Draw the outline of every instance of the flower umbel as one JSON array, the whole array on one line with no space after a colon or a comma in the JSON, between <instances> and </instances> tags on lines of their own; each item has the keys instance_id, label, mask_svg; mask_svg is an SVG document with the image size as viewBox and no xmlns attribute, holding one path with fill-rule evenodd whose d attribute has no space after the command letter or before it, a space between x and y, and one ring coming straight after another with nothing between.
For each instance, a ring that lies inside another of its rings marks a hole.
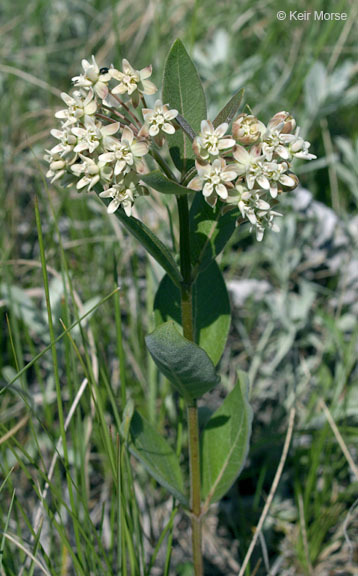
<instances>
[{"instance_id":1,"label":"flower umbel","mask_svg":"<svg viewBox=\"0 0 358 576\"><path fill-rule=\"evenodd\" d=\"M175 128L171 121L178 115L178 111L174 109L169 110L168 105L163 105L161 100L158 99L155 103L154 109L143 108L142 112L145 123L139 134L145 136L149 135L149 136L153 137L157 136L160 132L163 132L170 135L175 133Z\"/></svg>"},{"instance_id":2,"label":"flower umbel","mask_svg":"<svg viewBox=\"0 0 358 576\"><path fill-rule=\"evenodd\" d=\"M122 206L127 216L131 216L132 212L132 207L134 203L135 197L139 195L138 180L133 173L124 176L109 188L102 191L99 196L103 198L112 198L112 199L107 208L107 213L113 213L121 206Z\"/></svg>"},{"instance_id":3,"label":"flower umbel","mask_svg":"<svg viewBox=\"0 0 358 576\"><path fill-rule=\"evenodd\" d=\"M207 202L213 206L216 204L218 197L223 200L228 199L228 188L232 187L231 183L237 176L237 172L233 166L227 165L223 158L218 158L211 164L205 164L203 165L196 161L196 165L198 176L192 179L188 185L188 187L194 190L201 190Z\"/></svg>"},{"instance_id":4,"label":"flower umbel","mask_svg":"<svg viewBox=\"0 0 358 576\"><path fill-rule=\"evenodd\" d=\"M121 142L113 138L108 143L107 148L109 151L104 153L99 156L99 159L107 164L114 164L114 173L116 176L130 169L134 164L136 160L144 156L148 153L148 144L143 141L137 141L134 137L133 131L128 127L124 127L122 133Z\"/></svg>"},{"instance_id":5,"label":"flower umbel","mask_svg":"<svg viewBox=\"0 0 358 576\"><path fill-rule=\"evenodd\" d=\"M298 180L291 167L293 159L311 160L317 157L309 151L310 143L302 138L294 118L286 111L280 111L269 120L267 126L253 114L240 113L232 123L232 137L229 133L229 121L216 125L207 119L202 119L199 132L195 133L189 123L175 122L179 112L157 98L153 108L147 108L144 97L155 93L158 89L149 79L153 73L150 65L138 71L124 58L120 70L111 65L100 68L93 55L91 60L82 59L82 72L73 78L74 89L70 94L62 93L61 97L67 107L55 113L61 125L50 132L57 142L44 156L49 165L47 176L53 183L66 177L68 185L75 185L77 190L85 189L89 192L101 186L100 198L111 198L108 208L109 213L122 208L127 216L131 216L134 203L142 191L140 183L145 181L144 174L149 170L144 157L151 155L165 175L160 187L170 186L170 180L176 180L175 173L165 157L160 159L157 147L178 130L185 130L184 142L192 141L192 148L196 158L195 166L181 176L177 183L203 195L206 202L213 207L219 202L229 208L236 205L240 214L240 222L247 220L255 231L258 241L262 240L266 227L276 232L278 228L275 220L280 214L273 209L282 193L292 190L297 186ZM143 121L136 109L140 104Z\"/></svg>"},{"instance_id":6,"label":"flower umbel","mask_svg":"<svg viewBox=\"0 0 358 576\"><path fill-rule=\"evenodd\" d=\"M109 71L110 75L114 80L118 80L120 83L111 90L113 95L121 94L119 95L127 94L132 97L133 102L137 107L139 100L139 94L137 93L151 95L157 92L157 88L152 82L148 80L152 73L152 66L148 66L139 71L134 69L126 59L122 59L122 71L113 68Z\"/></svg>"},{"instance_id":7,"label":"flower umbel","mask_svg":"<svg viewBox=\"0 0 358 576\"><path fill-rule=\"evenodd\" d=\"M228 123L222 123L216 129L211 122L207 120L203 120L201 123L201 133L193 140L193 149L196 155L197 156L205 160L218 156L220 152L231 148L235 145L235 141L230 136L224 137L228 128Z\"/></svg>"},{"instance_id":8,"label":"flower umbel","mask_svg":"<svg viewBox=\"0 0 358 576\"><path fill-rule=\"evenodd\" d=\"M87 89L92 87L97 95L103 100L108 94L108 84L111 79L111 75L106 68L102 69L99 68L93 55L91 64L85 58L82 61L83 74L73 77L72 80L76 87Z\"/></svg>"}]
</instances>

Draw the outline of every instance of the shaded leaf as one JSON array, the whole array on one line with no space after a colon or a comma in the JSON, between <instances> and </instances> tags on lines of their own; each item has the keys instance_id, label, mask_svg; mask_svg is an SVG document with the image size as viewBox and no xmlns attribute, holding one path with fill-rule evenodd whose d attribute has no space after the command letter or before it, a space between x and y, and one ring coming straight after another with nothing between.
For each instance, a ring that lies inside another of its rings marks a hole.
<instances>
[{"instance_id":1,"label":"shaded leaf","mask_svg":"<svg viewBox=\"0 0 358 576\"><path fill-rule=\"evenodd\" d=\"M238 209L234 209L222 214L222 203L218 202L214 208L207 204L202 194L195 194L193 202L190 211L190 223L191 237L190 241L191 247L191 255L194 266L198 263L203 270L222 251L235 229L237 219L239 215Z\"/></svg>"},{"instance_id":2,"label":"shaded leaf","mask_svg":"<svg viewBox=\"0 0 358 576\"><path fill-rule=\"evenodd\" d=\"M195 133L200 131L200 124L202 120L207 118L206 102L204 93L199 76L193 63L183 44L180 40L176 40L169 51L165 65L163 81L163 102L169 105L170 109L176 109ZM183 130L179 130L173 135L168 136L169 147L171 156L178 170L184 173L194 164L194 156L190 140Z\"/></svg>"},{"instance_id":3,"label":"shaded leaf","mask_svg":"<svg viewBox=\"0 0 358 576\"><path fill-rule=\"evenodd\" d=\"M194 191L166 177L160 170L156 170L144 175L141 175L141 180L147 185L161 193L168 194L182 195L189 194L193 194Z\"/></svg>"},{"instance_id":4,"label":"shaded leaf","mask_svg":"<svg viewBox=\"0 0 358 576\"><path fill-rule=\"evenodd\" d=\"M185 506L189 504L184 493L184 484L181 470L177 456L170 446L160 433L137 412L134 412L130 425L130 436L128 444L128 448L133 455L142 463L155 480L166 489Z\"/></svg>"},{"instance_id":5,"label":"shaded leaf","mask_svg":"<svg viewBox=\"0 0 358 576\"><path fill-rule=\"evenodd\" d=\"M183 337L175 327L174 322L169 321L161 325L145 338L148 349L154 361L159 369L168 379L179 393L189 402L194 399L199 398L214 386L220 382L220 378L216 373L214 366L206 352L196 344Z\"/></svg>"},{"instance_id":6,"label":"shaded leaf","mask_svg":"<svg viewBox=\"0 0 358 576\"><path fill-rule=\"evenodd\" d=\"M128 217L122 209L118 209L115 213L117 217L126 228L140 243L155 260L159 263L172 279L175 284L180 284L181 280L181 275L172 255L168 249L153 233L144 223L132 216Z\"/></svg>"},{"instance_id":7,"label":"shaded leaf","mask_svg":"<svg viewBox=\"0 0 358 576\"><path fill-rule=\"evenodd\" d=\"M193 315L195 340L199 346L205 350L215 366L219 361L224 350L230 326L231 316L230 303L225 283L217 263L213 261L203 272L198 275L193 286ZM157 291L154 302L154 307L156 324L159 325L169 320L173 320L179 328L181 324L181 297L179 288L175 286L169 277L165 275L162 280Z\"/></svg>"},{"instance_id":8,"label":"shaded leaf","mask_svg":"<svg viewBox=\"0 0 358 576\"><path fill-rule=\"evenodd\" d=\"M227 122L229 125L236 115L240 106L244 91L244 89L241 89L234 94L234 95L219 113L216 117L213 122L214 127L217 128L221 124Z\"/></svg>"},{"instance_id":9,"label":"shaded leaf","mask_svg":"<svg viewBox=\"0 0 358 576\"><path fill-rule=\"evenodd\" d=\"M240 372L237 384L218 409L211 417L207 423L200 437L201 465L202 497L205 501L205 509L213 502L220 500L233 484L243 467L248 451L252 420L252 410L248 402L248 377L246 373Z\"/></svg>"}]
</instances>

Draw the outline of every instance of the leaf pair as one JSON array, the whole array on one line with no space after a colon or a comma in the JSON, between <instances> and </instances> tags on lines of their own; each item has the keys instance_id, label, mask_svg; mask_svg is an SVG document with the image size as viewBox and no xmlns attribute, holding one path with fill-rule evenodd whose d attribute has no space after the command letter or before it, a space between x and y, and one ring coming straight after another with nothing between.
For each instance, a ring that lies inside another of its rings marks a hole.
<instances>
[{"instance_id":1,"label":"leaf pair","mask_svg":"<svg viewBox=\"0 0 358 576\"><path fill-rule=\"evenodd\" d=\"M197 276L192 288L193 306L194 340L199 346L204 349L214 365L218 364L225 347L230 326L231 316L229 299L225 283L219 267L213 260L208 267ZM162 280L157 291L154 302L155 321L157 326L172 319L177 328L181 329L182 322L181 317L181 295L180 290L173 282L169 276L165 275Z\"/></svg>"},{"instance_id":2,"label":"leaf pair","mask_svg":"<svg viewBox=\"0 0 358 576\"><path fill-rule=\"evenodd\" d=\"M251 431L252 411L247 399L248 389L248 378L246 374L240 372L238 382L219 408L210 418L201 434L200 441L201 477L203 508L203 512L206 512L210 504L221 499L234 482L242 469L246 459ZM184 479L178 458L168 443L152 425L135 412L131 421L129 433L128 447L131 452L146 468L155 480L166 489L185 507L189 508L189 502L185 490Z\"/></svg>"},{"instance_id":3,"label":"leaf pair","mask_svg":"<svg viewBox=\"0 0 358 576\"><path fill-rule=\"evenodd\" d=\"M238 382L219 408L210 418L200 436L200 455L202 496L205 512L211 503L220 499L231 486L243 467L246 458L251 430L252 412L247 399L248 393L248 376L240 372ZM213 364L205 351L194 343L184 338L176 329L174 323L169 321L161 325L146 338L146 344L159 370L166 376L181 395L189 402L201 396L218 383L220 379L217 375ZM158 434L158 449L162 449L163 440ZM172 461L175 455L167 449L168 458ZM168 488L172 495L179 485L177 481L173 489ZM179 463L173 465L173 470L180 470ZM170 484L166 476L166 487ZM153 453L149 460L153 462Z\"/></svg>"}]
</instances>

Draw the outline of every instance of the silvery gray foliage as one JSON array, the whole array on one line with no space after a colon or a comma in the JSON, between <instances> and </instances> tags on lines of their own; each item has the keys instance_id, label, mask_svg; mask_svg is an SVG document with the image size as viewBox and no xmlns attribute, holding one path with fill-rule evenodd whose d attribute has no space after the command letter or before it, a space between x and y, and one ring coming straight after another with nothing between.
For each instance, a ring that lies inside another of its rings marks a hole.
<instances>
[{"instance_id":1,"label":"silvery gray foliage","mask_svg":"<svg viewBox=\"0 0 358 576\"><path fill-rule=\"evenodd\" d=\"M262 246L263 253L253 248L250 257L257 263L253 265L253 277L264 259L271 273L265 277L237 280L228 283L234 315L233 322L242 335L246 316L253 317L255 329L244 335L247 339L246 350L259 350L259 355L249 355L248 362L249 373L256 383L252 392L255 399L276 400L287 407L292 403L294 393L303 400L308 398L319 381L319 369L328 340L323 335L326 329L322 315L322 303L335 320L335 325L347 343L351 340L358 312L358 215L348 221L339 216L331 209L313 198L310 191L299 188L294 195L287 198L285 208L288 213L279 234L268 236ZM329 287L333 280L334 290ZM312 375L308 382L307 373ZM259 419L262 411L257 411ZM334 393L338 394L339 385Z\"/></svg>"}]
</instances>

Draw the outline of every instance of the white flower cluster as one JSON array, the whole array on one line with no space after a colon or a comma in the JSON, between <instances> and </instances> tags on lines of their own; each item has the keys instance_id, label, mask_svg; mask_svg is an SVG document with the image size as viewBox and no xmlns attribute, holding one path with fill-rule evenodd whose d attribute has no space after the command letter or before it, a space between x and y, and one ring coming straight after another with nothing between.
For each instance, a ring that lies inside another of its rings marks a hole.
<instances>
[{"instance_id":1,"label":"white flower cluster","mask_svg":"<svg viewBox=\"0 0 358 576\"><path fill-rule=\"evenodd\" d=\"M145 105L144 94L153 95L157 90L156 86L148 79L152 72L151 65L137 72L126 59L122 60L122 70L111 68L99 68L93 56L92 61L82 60L83 73L73 78L74 89L71 95L65 93L61 95L66 107L54 114L61 122L61 129L53 129L50 134L59 141L44 157L50 163L47 176L53 182L65 176L69 185L76 185L77 190L91 190L98 183L103 189L99 196L112 199L107 209L110 213L122 206L127 215L131 215L134 199L145 191L139 180L144 170L143 158L149 151L150 137L157 137L164 133L171 134L176 130L171 122L179 112L171 110L158 99L153 110L142 108L144 123L138 117L136 110L140 101Z\"/></svg>"},{"instance_id":2,"label":"white flower cluster","mask_svg":"<svg viewBox=\"0 0 358 576\"><path fill-rule=\"evenodd\" d=\"M273 209L277 196L284 191L295 188L298 183L297 176L290 171L290 164L294 158L310 160L317 157L309 153L309 143L301 138L294 119L286 112L278 112L266 126L253 115L240 114L233 124L232 136L226 135L228 124L224 123L215 127L210 121L204 120L201 124L201 133L193 140L193 149L197 157L196 164L197 175L189 183L189 188L202 192L206 201L214 207L218 199L228 204L237 204L243 220L248 220L256 233L257 240L261 242L266 227L278 232L275 216L282 216Z\"/></svg>"},{"instance_id":3,"label":"white flower cluster","mask_svg":"<svg viewBox=\"0 0 358 576\"><path fill-rule=\"evenodd\" d=\"M111 213L121 207L130 216L135 198L147 191L141 179L146 169L143 157L150 153L158 162L158 154L151 144L162 145L165 137L174 133L181 125L174 122L179 113L157 99L153 109L146 108L145 95L153 95L158 89L149 79L152 73L151 65L137 71L123 58L121 70L111 67L99 68L93 56L92 61L82 60L83 73L71 79L75 87L71 94L61 93L66 107L54 114L61 123L60 129L52 129L51 134L58 142L44 157L50 163L47 175L53 182L63 177L80 191L101 187L100 197L111 199L107 209ZM273 209L280 194L297 186L299 180L290 168L294 158L310 160L316 157L309 152L310 144L301 137L295 121L287 112L279 112L265 125L252 114L241 113L233 123L231 136L227 134L229 125L225 122L217 126L207 120L202 120L200 133L194 138L193 149L196 156L196 176L188 183L188 188L202 193L207 203L214 207L219 199L229 208L236 204L240 208L241 220L249 220L258 240L262 240L266 228L279 230L274 218L281 215Z\"/></svg>"}]
</instances>

